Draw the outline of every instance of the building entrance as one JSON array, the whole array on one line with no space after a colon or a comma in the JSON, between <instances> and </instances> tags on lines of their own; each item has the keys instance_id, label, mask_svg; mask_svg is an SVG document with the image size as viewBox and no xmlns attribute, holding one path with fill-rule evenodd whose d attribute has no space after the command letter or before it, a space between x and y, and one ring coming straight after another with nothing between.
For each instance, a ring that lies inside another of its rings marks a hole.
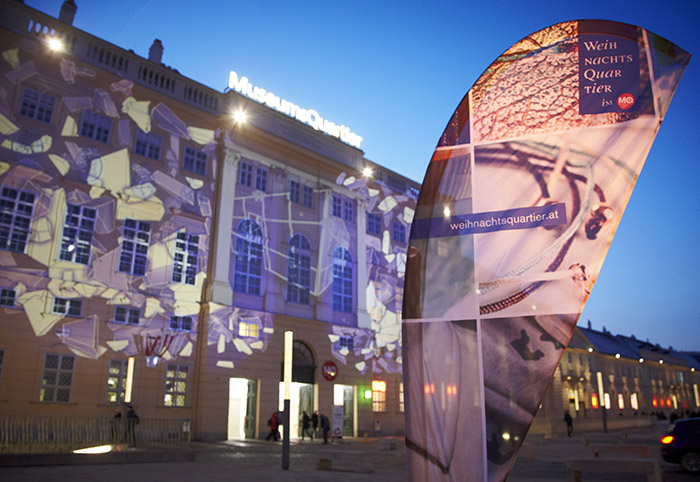
<instances>
[{"instance_id":1,"label":"building entrance","mask_svg":"<svg viewBox=\"0 0 700 482\"><path fill-rule=\"evenodd\" d=\"M238 440L248 438L256 438L257 390L258 382L255 380L251 380L240 378L229 378L229 393L227 439L232 440Z\"/></svg>"}]
</instances>

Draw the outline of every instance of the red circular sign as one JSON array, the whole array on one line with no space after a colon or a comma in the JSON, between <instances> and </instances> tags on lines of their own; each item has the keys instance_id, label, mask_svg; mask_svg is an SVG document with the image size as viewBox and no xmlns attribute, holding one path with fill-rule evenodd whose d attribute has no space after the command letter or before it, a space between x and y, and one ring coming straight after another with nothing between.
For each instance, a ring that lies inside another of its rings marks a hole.
<instances>
[{"instance_id":1,"label":"red circular sign","mask_svg":"<svg viewBox=\"0 0 700 482\"><path fill-rule=\"evenodd\" d=\"M322 367L322 373L325 379L329 381L333 381L337 377L338 371L336 364L332 361L326 361Z\"/></svg>"},{"instance_id":2,"label":"red circular sign","mask_svg":"<svg viewBox=\"0 0 700 482\"><path fill-rule=\"evenodd\" d=\"M626 110L634 106L636 101L633 95L629 93L624 93L619 96L617 100L617 104L620 109Z\"/></svg>"}]
</instances>

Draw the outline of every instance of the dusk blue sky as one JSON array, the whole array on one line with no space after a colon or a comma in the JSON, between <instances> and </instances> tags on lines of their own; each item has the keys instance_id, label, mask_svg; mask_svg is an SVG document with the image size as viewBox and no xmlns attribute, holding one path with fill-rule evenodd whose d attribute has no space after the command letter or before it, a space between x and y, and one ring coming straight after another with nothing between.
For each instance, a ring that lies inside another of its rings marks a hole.
<instances>
[{"instance_id":1,"label":"dusk blue sky","mask_svg":"<svg viewBox=\"0 0 700 482\"><path fill-rule=\"evenodd\" d=\"M252 83L300 106L317 110L322 117L347 127L364 138L362 145L366 158L421 182L434 147L460 100L491 62L522 37L555 23L586 18L614 20L638 25L666 38L695 56L686 70L633 193L595 287L578 323L584 327L589 319L593 328L636 337L679 349L700 351L700 155L700 0L617 1L613 0L528 2L460 1L451 2L385 1L256 1L242 2L207 0L96 1L75 0L78 8L74 26L147 58L152 40L160 38L164 46L163 62L188 77L222 92L226 88L230 69L248 77ZM25 0L25 4L57 17L62 0Z\"/></svg>"}]
</instances>

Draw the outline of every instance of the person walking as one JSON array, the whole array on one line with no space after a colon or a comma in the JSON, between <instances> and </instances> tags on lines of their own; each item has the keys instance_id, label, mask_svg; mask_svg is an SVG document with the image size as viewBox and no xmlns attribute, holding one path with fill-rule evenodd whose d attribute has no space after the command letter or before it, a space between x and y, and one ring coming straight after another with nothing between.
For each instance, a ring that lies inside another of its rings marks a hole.
<instances>
[{"instance_id":1,"label":"person walking","mask_svg":"<svg viewBox=\"0 0 700 482\"><path fill-rule=\"evenodd\" d=\"M328 434L330 430L330 423L328 417L323 414L320 414L320 423L323 435L323 444L327 444L328 442Z\"/></svg>"},{"instance_id":2,"label":"person walking","mask_svg":"<svg viewBox=\"0 0 700 482\"><path fill-rule=\"evenodd\" d=\"M304 441L304 438L307 433L310 437L311 441L313 441L313 433L310 432L310 428L311 420L306 411L303 411L302 416L302 441Z\"/></svg>"},{"instance_id":3,"label":"person walking","mask_svg":"<svg viewBox=\"0 0 700 482\"><path fill-rule=\"evenodd\" d=\"M564 419L567 425L567 433L568 437L571 437L571 433L573 432L573 421L569 411L565 411Z\"/></svg>"},{"instance_id":4,"label":"person walking","mask_svg":"<svg viewBox=\"0 0 700 482\"><path fill-rule=\"evenodd\" d=\"M270 431L266 438L269 441L271 437L273 441L278 441L279 439L278 425L277 416L277 411L274 411L268 421L268 425L270 429Z\"/></svg>"},{"instance_id":5,"label":"person walking","mask_svg":"<svg viewBox=\"0 0 700 482\"><path fill-rule=\"evenodd\" d=\"M314 436L317 436L318 430L319 420L318 411L314 411L311 417L312 425L313 432Z\"/></svg>"}]
</instances>

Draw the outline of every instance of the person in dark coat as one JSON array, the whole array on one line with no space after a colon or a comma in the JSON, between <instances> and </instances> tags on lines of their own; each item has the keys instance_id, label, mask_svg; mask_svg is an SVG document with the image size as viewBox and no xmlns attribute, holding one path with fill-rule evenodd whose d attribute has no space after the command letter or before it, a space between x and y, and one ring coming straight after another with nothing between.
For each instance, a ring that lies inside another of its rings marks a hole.
<instances>
[{"instance_id":1,"label":"person in dark coat","mask_svg":"<svg viewBox=\"0 0 700 482\"><path fill-rule=\"evenodd\" d=\"M569 411L565 411L564 419L567 425L567 433L568 437L571 437L571 433L573 432L573 421Z\"/></svg>"},{"instance_id":2,"label":"person in dark coat","mask_svg":"<svg viewBox=\"0 0 700 482\"><path fill-rule=\"evenodd\" d=\"M323 440L324 440L323 444L327 444L328 440L328 434L330 430L330 423L328 417L321 413L320 417L320 421L321 427L323 434Z\"/></svg>"},{"instance_id":3,"label":"person in dark coat","mask_svg":"<svg viewBox=\"0 0 700 482\"><path fill-rule=\"evenodd\" d=\"M317 436L319 421L318 411L314 411L314 412L311 417L312 425L314 436Z\"/></svg>"},{"instance_id":4,"label":"person in dark coat","mask_svg":"<svg viewBox=\"0 0 700 482\"><path fill-rule=\"evenodd\" d=\"M126 417L126 422L127 444L132 447L136 446L135 426L139 423L139 417L136 413L132 405L128 405L128 409Z\"/></svg>"},{"instance_id":5,"label":"person in dark coat","mask_svg":"<svg viewBox=\"0 0 700 482\"><path fill-rule=\"evenodd\" d=\"M313 434L310 430L311 420L306 411L303 411L302 416L302 442L304 439L305 435L309 435L311 440L313 441Z\"/></svg>"}]
</instances>

